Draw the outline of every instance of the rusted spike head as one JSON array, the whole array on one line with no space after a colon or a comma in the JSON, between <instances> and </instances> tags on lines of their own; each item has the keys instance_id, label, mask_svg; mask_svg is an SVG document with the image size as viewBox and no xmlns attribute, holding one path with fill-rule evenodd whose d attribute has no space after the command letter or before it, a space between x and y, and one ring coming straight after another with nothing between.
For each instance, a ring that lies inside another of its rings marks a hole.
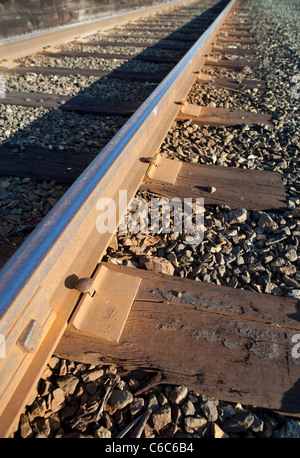
<instances>
[{"instance_id":1,"label":"rusted spike head","mask_svg":"<svg viewBox=\"0 0 300 458\"><path fill-rule=\"evenodd\" d=\"M147 163L156 164L157 164L158 160L159 160L159 156L154 156L152 157L147 157L146 160Z\"/></svg>"},{"instance_id":2,"label":"rusted spike head","mask_svg":"<svg viewBox=\"0 0 300 458\"><path fill-rule=\"evenodd\" d=\"M92 278L84 277L86 278L81 278L76 281L74 285L75 289L83 293L86 293L91 291L93 287L93 280Z\"/></svg>"}]
</instances>

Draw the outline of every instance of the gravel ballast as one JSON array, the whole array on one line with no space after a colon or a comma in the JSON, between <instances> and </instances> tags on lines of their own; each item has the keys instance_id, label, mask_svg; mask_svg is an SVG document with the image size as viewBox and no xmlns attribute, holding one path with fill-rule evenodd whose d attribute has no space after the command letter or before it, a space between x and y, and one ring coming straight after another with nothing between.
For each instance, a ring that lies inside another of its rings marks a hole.
<instances>
[{"instance_id":1,"label":"gravel ballast","mask_svg":"<svg viewBox=\"0 0 300 458\"><path fill-rule=\"evenodd\" d=\"M189 102L218 107L248 110L272 114L274 127L265 126L233 128L191 126L189 122L173 124L161 148L162 155L188 162L273 171L281 173L288 201L288 208L284 213L262 212L240 209L238 214L225 205L205 210L205 241L198 245L186 245L184 234L159 234L155 242L146 245L143 234L117 234L107 251L104 261L140 268L140 255L166 259L170 265L171 274L200 281L284 297L300 298L300 251L299 246L300 224L299 175L299 102L295 94L293 77L299 73L299 40L298 33L299 14L296 0L274 0L265 4L257 0L248 0L249 17L253 19L253 32L258 44L255 49L261 66L256 70L244 69L243 76L250 79L262 79L268 86L264 93L248 90L238 93L217 88L204 88L196 83L189 94ZM253 406L226 402L207 396L203 393L191 391L184 385L178 387L158 385L144 391L136 380L123 374L121 367L99 366L64 360L53 355L39 382L37 395L22 413L16 437L46 437L115 438L123 434L126 428L134 422L127 437L140 424L142 438L300 438L300 418L293 418ZM205 72L213 75L234 77L235 73L223 69L207 68ZM102 406L103 397L113 383L113 389L107 402ZM9 189L8 178L0 183L5 193ZM151 195L143 193L144 199L150 199ZM44 183L44 188L51 185Z\"/></svg>"},{"instance_id":2,"label":"gravel ballast","mask_svg":"<svg viewBox=\"0 0 300 458\"><path fill-rule=\"evenodd\" d=\"M74 152L74 156L88 153L97 155L113 137L126 121L126 117L114 116L82 115L72 112L65 112L59 109L31 108L14 105L0 105L0 142L4 145L12 145L17 152L33 147L47 148L62 151ZM63 76L38 74L33 71L23 74L5 74L5 90L29 93L46 93L58 95L98 98L102 100L111 99L118 101L144 101L153 91L158 83L120 80L116 78L75 75ZM14 247L18 247L53 206L44 200L49 198L53 204L53 195L61 197L68 188L53 182L44 182L43 186L49 186L49 190L40 192L41 183L36 180L25 177L6 176L0 178L0 243L10 244ZM116 69L125 71L158 73L170 71L174 64L155 64L132 60L85 58L56 58L37 54L17 60L18 65L37 66L59 66L71 68L92 68L112 71ZM139 53L144 52L147 47L160 40L146 38L152 34L148 33L140 38L145 44L145 48L104 48L106 52L115 52ZM180 20L181 24L187 23L194 17L206 10L214 1L208 0L199 7L187 9L188 15ZM167 51L159 49L150 49L146 51L151 55L166 55ZM101 38L106 40L105 35L101 33L85 38L87 41ZM76 49L77 44L65 44L60 50ZM169 21L175 31L178 27L177 19ZM168 54L175 56L180 44L176 41L176 48ZM107 41L116 42L115 38L107 36ZM120 45L128 40L121 37ZM28 198L34 199L34 203L28 203ZM135 30L134 23L128 29ZM93 49L103 51L101 46ZM23 199L19 197L22 189ZM149 24L154 20L150 17ZM87 51L92 50L88 46Z\"/></svg>"}]
</instances>

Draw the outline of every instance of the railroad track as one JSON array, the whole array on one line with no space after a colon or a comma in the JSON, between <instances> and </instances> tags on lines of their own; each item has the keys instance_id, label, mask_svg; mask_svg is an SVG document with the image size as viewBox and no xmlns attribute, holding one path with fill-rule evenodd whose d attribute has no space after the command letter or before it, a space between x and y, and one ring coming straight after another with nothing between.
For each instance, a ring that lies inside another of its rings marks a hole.
<instances>
[{"instance_id":1,"label":"railroad track","mask_svg":"<svg viewBox=\"0 0 300 458\"><path fill-rule=\"evenodd\" d=\"M112 81L145 85L144 97L131 99L123 95L101 98L86 89L67 96L63 92L8 91L0 101L2 105L60 110L62 114L97 117L106 116L116 117L117 123L100 146L83 156L67 148L59 149L9 143L1 146L0 159L3 175L57 181L66 191L50 213L36 218L40 224L26 240L18 232L12 240L19 248L1 271L1 313L0 332L5 355L1 360L0 435L7 436L16 430L18 420L53 352L70 360L92 363L118 364L126 371L138 369L155 374L155 380L163 383L182 384L228 401L239 401L242 392L244 403L276 410L291 415L299 415L299 399L293 387L297 385L299 369L292 356L293 343L289 336L299 334L299 314L296 299L230 288L157 272L166 272L160 257L158 267L148 267L151 260L142 258L140 265L151 270L137 269L107 261L107 254L130 201L136 196L157 196L169 199L204 199L204 206L229 205L238 224L245 222L245 212L270 210L278 212L286 210L287 204L281 176L275 172L190 163L186 160L173 160L172 154L166 154L165 139L174 121L193 131L194 126L273 126L270 114L195 104L188 99L192 86L215 87L239 93L254 89L258 92L265 89L264 81L243 78L213 77L204 70L213 67L235 72L259 67L254 55L254 39L245 9L234 0L217 3L209 0L204 6L195 1L181 2L161 6L157 12L153 9L60 30L53 34L33 34L21 43L10 39L4 43L0 70L12 87L16 75L42 78L50 76L56 80L67 77L90 78L93 86L99 78L105 78L100 94L104 94ZM111 225L108 231L101 230L105 220L98 218L112 202L113 213L105 214ZM150 247L164 238L156 234L147 234L147 242ZM264 382L272 380L280 370L282 376L275 381L272 392ZM11 245L6 247L10 256L14 249ZM176 17L177 27L170 26Z\"/></svg>"}]
</instances>

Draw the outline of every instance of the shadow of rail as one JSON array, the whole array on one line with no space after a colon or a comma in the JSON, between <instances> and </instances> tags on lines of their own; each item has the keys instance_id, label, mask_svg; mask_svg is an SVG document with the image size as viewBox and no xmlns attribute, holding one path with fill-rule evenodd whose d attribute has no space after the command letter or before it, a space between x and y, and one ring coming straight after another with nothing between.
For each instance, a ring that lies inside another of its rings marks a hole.
<instances>
[{"instance_id":1,"label":"shadow of rail","mask_svg":"<svg viewBox=\"0 0 300 458\"><path fill-rule=\"evenodd\" d=\"M78 75L64 78L65 84L76 84L79 88L78 92L56 108L46 109L41 116L39 107L19 115L17 103L13 110L11 105L3 105L0 120L2 126L13 126L15 116L20 126L14 133L10 133L0 144L0 176L5 177L28 178L41 182L47 180L66 185L66 190L81 174L127 121L136 109L153 91L163 78L177 63L170 63L164 74L160 73L161 64L151 64L152 71L147 71L149 82L146 75L143 81L139 81L139 71L131 72L131 81L125 80L129 65L138 61L145 69L147 65L142 62L143 57L148 58L152 51L167 43L177 51L178 61L198 39L228 3L228 0L221 0L173 32L160 39L154 44L120 65L117 70L111 70L107 75L99 77L91 77L88 84ZM18 196L19 202L11 210L6 188L0 188L0 228L22 205L22 196ZM46 96L45 84L46 78L42 78L29 66L30 73L21 73L17 83L31 75L37 86L32 85L31 92L39 92L41 100ZM109 115L104 113L112 99L128 106L125 113L120 113L120 108L115 114L111 109ZM185 46L180 46L181 38L190 27L197 30L192 41L188 41ZM38 222L52 209L43 204L41 209L36 209L35 214ZM14 75L16 70L12 69L3 73L7 78L8 88L12 86L10 74ZM56 72L54 67L45 67L55 79ZM13 223L22 226L24 222L20 211L20 218ZM103 109L95 113L95 104L99 107L103 102ZM66 75L72 70L65 68ZM153 75L156 80L151 82ZM43 100L39 106L43 107ZM119 92L120 87L123 91Z\"/></svg>"}]
</instances>

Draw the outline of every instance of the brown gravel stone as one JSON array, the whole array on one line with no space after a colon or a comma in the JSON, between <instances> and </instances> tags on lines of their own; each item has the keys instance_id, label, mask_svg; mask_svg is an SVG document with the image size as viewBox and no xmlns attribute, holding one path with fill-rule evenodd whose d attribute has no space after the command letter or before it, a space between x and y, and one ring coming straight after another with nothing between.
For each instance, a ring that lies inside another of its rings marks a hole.
<instances>
[{"instance_id":1,"label":"brown gravel stone","mask_svg":"<svg viewBox=\"0 0 300 458\"><path fill-rule=\"evenodd\" d=\"M27 415L23 414L21 414L19 426L20 430L20 436L23 438L30 438L34 435L28 418Z\"/></svg>"},{"instance_id":2,"label":"brown gravel stone","mask_svg":"<svg viewBox=\"0 0 300 458\"><path fill-rule=\"evenodd\" d=\"M52 412L56 412L62 409L65 405L65 398L64 391L60 388L58 388L54 390L51 395L51 408Z\"/></svg>"},{"instance_id":3,"label":"brown gravel stone","mask_svg":"<svg viewBox=\"0 0 300 458\"><path fill-rule=\"evenodd\" d=\"M66 394L73 394L79 382L79 379L71 374L66 374L66 375L58 377L56 380L58 387L62 389Z\"/></svg>"},{"instance_id":4,"label":"brown gravel stone","mask_svg":"<svg viewBox=\"0 0 300 458\"><path fill-rule=\"evenodd\" d=\"M169 398L170 401L178 405L182 404L186 397L188 393L188 391L187 387L183 386L179 386L175 387L170 391Z\"/></svg>"},{"instance_id":5,"label":"brown gravel stone","mask_svg":"<svg viewBox=\"0 0 300 458\"><path fill-rule=\"evenodd\" d=\"M110 430L103 427L101 427L95 431L95 437L98 438L103 438L107 439L111 438L111 432Z\"/></svg>"},{"instance_id":6,"label":"brown gravel stone","mask_svg":"<svg viewBox=\"0 0 300 458\"><path fill-rule=\"evenodd\" d=\"M224 432L216 423L212 423L211 426L211 432L214 438L229 438L229 435Z\"/></svg>"},{"instance_id":7,"label":"brown gravel stone","mask_svg":"<svg viewBox=\"0 0 300 458\"><path fill-rule=\"evenodd\" d=\"M48 409L47 408L47 404L45 399L41 397L38 397L33 403L31 406L30 412L32 417L44 417Z\"/></svg>"},{"instance_id":8,"label":"brown gravel stone","mask_svg":"<svg viewBox=\"0 0 300 458\"><path fill-rule=\"evenodd\" d=\"M152 419L154 428L156 431L160 431L162 429L172 421L171 414L171 409L170 405L166 404L162 406L161 406L159 410L158 410L152 415Z\"/></svg>"},{"instance_id":9,"label":"brown gravel stone","mask_svg":"<svg viewBox=\"0 0 300 458\"><path fill-rule=\"evenodd\" d=\"M197 416L188 416L184 418L184 421L185 429L187 433L191 433L195 431L198 432L200 432L203 428L203 427L207 425L207 419L203 417Z\"/></svg>"},{"instance_id":10,"label":"brown gravel stone","mask_svg":"<svg viewBox=\"0 0 300 458\"><path fill-rule=\"evenodd\" d=\"M160 257L154 257L142 256L139 260L139 266L144 269L161 273L169 275L173 275L175 269L173 265L169 261L164 258Z\"/></svg>"},{"instance_id":11,"label":"brown gravel stone","mask_svg":"<svg viewBox=\"0 0 300 458\"><path fill-rule=\"evenodd\" d=\"M94 369L92 370L81 374L82 381L86 384L86 383L96 381L102 377L104 373L104 371L100 369Z\"/></svg>"},{"instance_id":12,"label":"brown gravel stone","mask_svg":"<svg viewBox=\"0 0 300 458\"><path fill-rule=\"evenodd\" d=\"M115 412L115 411L119 409L123 409L125 407L133 401L133 396L131 392L126 390L113 390L108 402L108 407L111 414Z\"/></svg>"},{"instance_id":13,"label":"brown gravel stone","mask_svg":"<svg viewBox=\"0 0 300 458\"><path fill-rule=\"evenodd\" d=\"M40 418L40 417L35 419L33 426L34 429L37 434L43 437L48 437L51 433L50 423L48 418Z\"/></svg>"}]
</instances>

